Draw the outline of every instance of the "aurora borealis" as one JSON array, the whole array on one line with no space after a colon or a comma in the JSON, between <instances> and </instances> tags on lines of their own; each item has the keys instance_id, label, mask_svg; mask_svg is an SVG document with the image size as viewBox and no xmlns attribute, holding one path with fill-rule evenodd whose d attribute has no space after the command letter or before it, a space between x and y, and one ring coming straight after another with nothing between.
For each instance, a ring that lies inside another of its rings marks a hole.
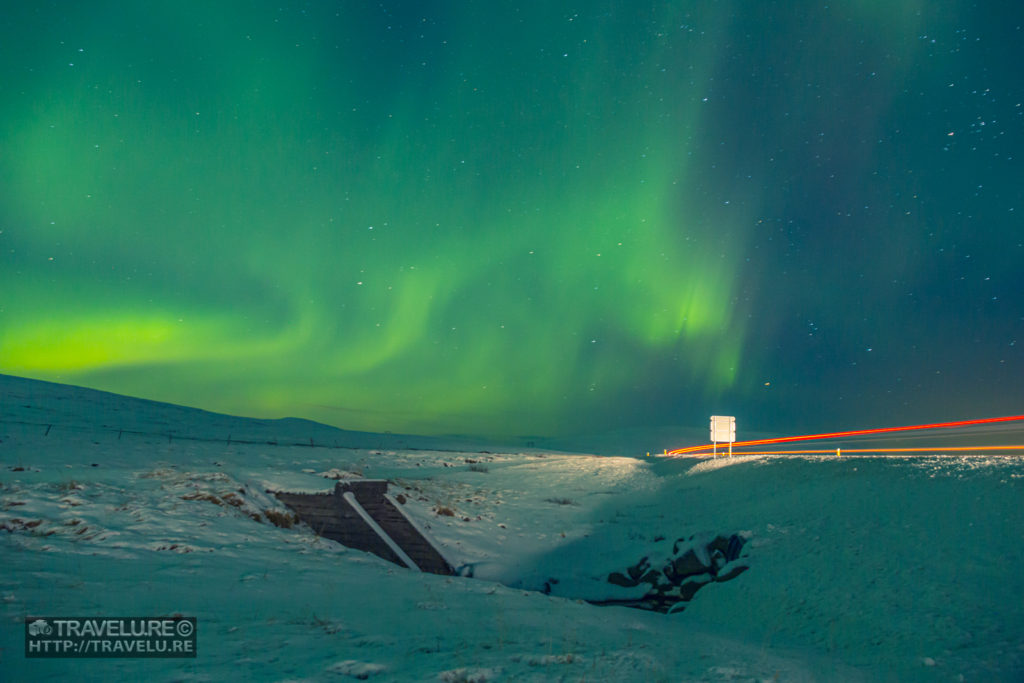
<instances>
[{"instance_id":1,"label":"aurora borealis","mask_svg":"<svg viewBox=\"0 0 1024 683\"><path fill-rule=\"evenodd\" d=\"M489 435L567 434L656 425L703 425L711 413L736 414L746 427L780 431L847 428L1019 413L1024 401L1024 78L1024 7L1018 3L812 2L261 2L28 2L0 16L0 371L247 416L299 416L354 430Z\"/></svg>"}]
</instances>

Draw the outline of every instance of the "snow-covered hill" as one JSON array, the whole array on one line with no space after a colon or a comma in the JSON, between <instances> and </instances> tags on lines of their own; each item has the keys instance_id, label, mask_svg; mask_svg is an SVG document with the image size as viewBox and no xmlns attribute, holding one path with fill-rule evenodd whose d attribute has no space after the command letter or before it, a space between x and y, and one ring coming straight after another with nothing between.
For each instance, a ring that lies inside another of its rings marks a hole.
<instances>
[{"instance_id":1,"label":"snow-covered hill","mask_svg":"<svg viewBox=\"0 0 1024 683\"><path fill-rule=\"evenodd\" d=\"M673 459L622 457L565 454L346 432L302 421L247 420L0 375L0 680L373 680L377 681L1024 680L1024 464L1018 459L979 457ZM475 579L418 574L316 537L309 528L276 526L286 511L268 491L326 491L345 474L388 479L410 514L434 535L453 564L472 566ZM180 614L199 618L197 659L25 659L24 618L42 615L146 616ZM638 565L665 566L678 539L740 534L748 572L702 587L684 609L671 614L587 604L579 598L621 597L624 590L606 579Z\"/></svg>"}]
</instances>

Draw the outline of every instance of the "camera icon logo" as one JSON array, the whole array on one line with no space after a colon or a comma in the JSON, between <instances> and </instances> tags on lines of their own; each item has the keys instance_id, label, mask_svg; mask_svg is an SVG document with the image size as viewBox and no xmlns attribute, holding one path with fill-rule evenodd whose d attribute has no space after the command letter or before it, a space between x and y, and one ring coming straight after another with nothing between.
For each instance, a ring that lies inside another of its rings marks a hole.
<instances>
[{"instance_id":1,"label":"camera icon logo","mask_svg":"<svg viewBox=\"0 0 1024 683\"><path fill-rule=\"evenodd\" d=\"M28 625L28 631L31 636L40 636L42 635L47 636L53 634L53 629L45 619L37 619Z\"/></svg>"}]
</instances>

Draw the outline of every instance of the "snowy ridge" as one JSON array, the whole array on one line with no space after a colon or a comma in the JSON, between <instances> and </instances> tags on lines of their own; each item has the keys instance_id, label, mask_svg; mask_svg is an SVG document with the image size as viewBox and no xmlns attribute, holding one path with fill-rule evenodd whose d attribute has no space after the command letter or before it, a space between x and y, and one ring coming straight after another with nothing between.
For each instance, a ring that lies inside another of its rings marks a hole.
<instances>
[{"instance_id":1,"label":"snowy ridge","mask_svg":"<svg viewBox=\"0 0 1024 683\"><path fill-rule=\"evenodd\" d=\"M122 396L105 392L0 374L0 387L6 399L0 406L0 419L7 423L21 425L27 432L36 429L44 433L55 430L71 434L89 434L107 439L122 439L126 437L207 442L223 442L227 444L293 446L346 449L395 448L415 450L456 451L485 449L492 443L478 439L361 432L345 430L299 418L259 419L230 416L199 409Z\"/></svg>"},{"instance_id":2,"label":"snowy ridge","mask_svg":"<svg viewBox=\"0 0 1024 683\"><path fill-rule=\"evenodd\" d=\"M209 440L168 439L166 434L119 435L109 431L111 413L143 426L178 424L181 408L106 396L101 406L90 392L0 377L0 671L3 680L272 680L479 681L974 680L1016 681L1024 678L1022 543L1024 469L1019 459L936 456L856 459L758 457L711 466L707 460L571 455L537 452L436 452L365 445L334 449L282 444L309 435L281 430L277 445L220 441L221 427L243 428L240 418L195 414L180 430ZM341 472L389 481L401 510L432 536L453 564L473 566L476 580L412 572L314 535L266 490L324 491ZM25 660L24 617L42 615L197 616L199 655L195 660ZM646 588L614 586L607 577L645 563L657 568L672 560L675 541L701 535L742 534L748 571L729 581L706 583L683 610L670 615L586 604L580 597L635 595ZM28 415L48 415L49 432L29 423Z\"/></svg>"}]
</instances>

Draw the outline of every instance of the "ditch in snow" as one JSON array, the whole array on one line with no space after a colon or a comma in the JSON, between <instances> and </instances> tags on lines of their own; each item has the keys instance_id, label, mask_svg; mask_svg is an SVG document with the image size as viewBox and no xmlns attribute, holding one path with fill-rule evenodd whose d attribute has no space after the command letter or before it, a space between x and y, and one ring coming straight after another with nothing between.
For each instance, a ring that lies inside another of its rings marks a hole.
<instances>
[{"instance_id":1,"label":"ditch in snow","mask_svg":"<svg viewBox=\"0 0 1024 683\"><path fill-rule=\"evenodd\" d=\"M291 509L296 517L317 534L351 548L368 552L398 565L417 571L473 577L475 572L474 564L453 565L445 559L441 550L415 520L401 509L407 500L401 493L396 498L387 493L388 482L382 480L348 479L338 481L333 492L313 493L270 492ZM743 536L735 534L701 534L675 540L666 562L652 563L650 553L620 571L611 571L605 579L620 595L595 597L593 586L580 587L577 582L556 577L547 577L540 588L515 581L513 587L526 588L563 598L582 599L597 605L617 605L669 613L682 610L701 587L734 579L750 567L745 556L741 556L745 541ZM450 510L438 509L438 515L446 514Z\"/></svg>"}]
</instances>

